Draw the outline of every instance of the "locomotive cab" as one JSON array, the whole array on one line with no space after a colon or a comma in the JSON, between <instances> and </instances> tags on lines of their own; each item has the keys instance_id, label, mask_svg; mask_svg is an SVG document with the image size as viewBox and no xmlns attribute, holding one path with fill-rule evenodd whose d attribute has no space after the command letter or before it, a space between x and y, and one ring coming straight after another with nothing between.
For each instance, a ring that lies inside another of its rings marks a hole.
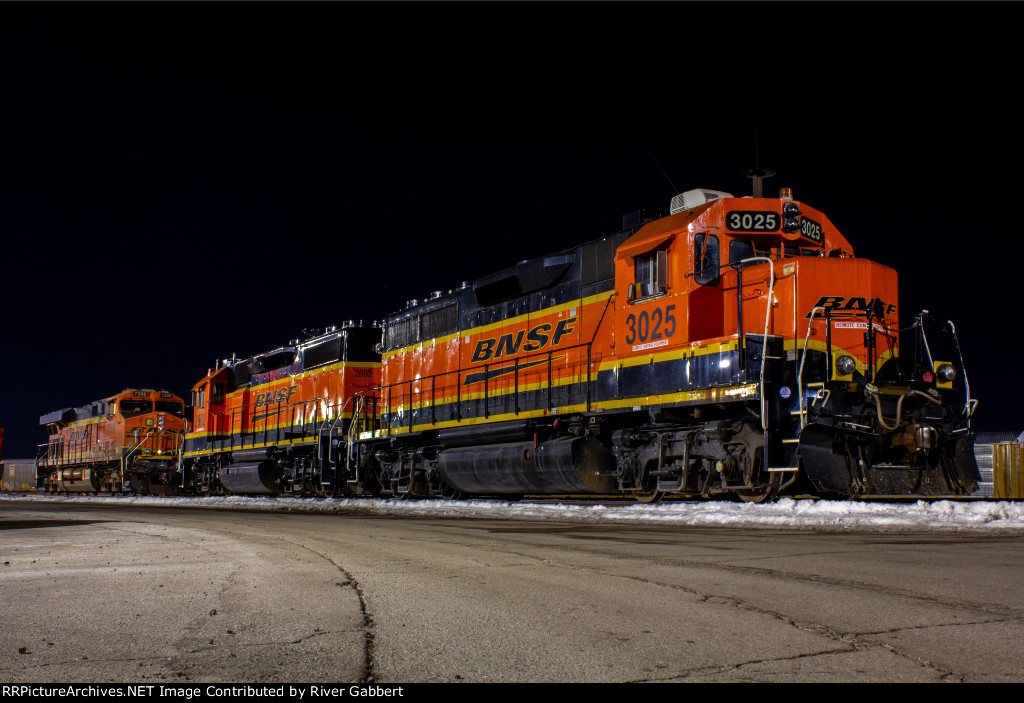
<instances>
[{"instance_id":1,"label":"locomotive cab","mask_svg":"<svg viewBox=\"0 0 1024 703\"><path fill-rule=\"evenodd\" d=\"M209 371L206 377L195 386L191 393L191 401L193 409L193 431L212 431L216 432L222 430L220 426L223 422L226 389L229 383L229 368L225 367Z\"/></svg>"},{"instance_id":2,"label":"locomotive cab","mask_svg":"<svg viewBox=\"0 0 1024 703\"><path fill-rule=\"evenodd\" d=\"M763 318L764 308L752 302L762 297L768 283L767 276L789 275L795 268L773 262L792 258L823 257L826 249L821 226L809 219L801 220L802 231L793 225L785 226L784 212L776 212L778 200L763 204L750 198L738 199L719 191L695 190L676 197L671 216L647 225L623 244L616 253L616 290L625 293L625 305L618 308L617 327L633 351L737 335L744 309ZM828 243L837 254L851 247L837 232L830 234ZM756 277L763 286L746 290ZM746 285L741 270L761 266L748 272ZM736 291L743 286L742 303Z\"/></svg>"}]
</instances>

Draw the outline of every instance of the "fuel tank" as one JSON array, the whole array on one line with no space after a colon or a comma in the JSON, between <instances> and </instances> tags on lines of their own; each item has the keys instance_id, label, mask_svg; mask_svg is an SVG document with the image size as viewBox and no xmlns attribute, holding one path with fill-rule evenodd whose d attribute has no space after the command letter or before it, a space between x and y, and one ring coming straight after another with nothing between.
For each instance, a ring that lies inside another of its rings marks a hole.
<instances>
[{"instance_id":1,"label":"fuel tank","mask_svg":"<svg viewBox=\"0 0 1024 703\"><path fill-rule=\"evenodd\" d=\"M562 437L536 444L531 441L445 449L438 456L438 467L445 481L456 490L471 493L520 494L609 494L618 493L615 477L615 460L613 454L596 439L575 437Z\"/></svg>"},{"instance_id":2,"label":"fuel tank","mask_svg":"<svg viewBox=\"0 0 1024 703\"><path fill-rule=\"evenodd\" d=\"M59 471L59 490L67 492L95 492L99 490L98 484L100 477L96 471L90 468L70 468Z\"/></svg>"},{"instance_id":3,"label":"fuel tank","mask_svg":"<svg viewBox=\"0 0 1024 703\"><path fill-rule=\"evenodd\" d=\"M260 463L240 464L234 464L222 468L219 473L220 484L229 492L235 494L268 495L280 492L279 481L283 474L282 468L275 461L265 461Z\"/></svg>"}]
</instances>

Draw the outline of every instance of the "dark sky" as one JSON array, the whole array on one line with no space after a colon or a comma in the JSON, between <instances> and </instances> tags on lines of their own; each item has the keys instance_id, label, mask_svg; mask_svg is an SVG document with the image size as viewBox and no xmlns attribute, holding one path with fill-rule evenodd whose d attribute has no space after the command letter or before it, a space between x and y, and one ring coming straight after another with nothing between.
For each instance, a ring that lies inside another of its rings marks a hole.
<instances>
[{"instance_id":1,"label":"dark sky","mask_svg":"<svg viewBox=\"0 0 1024 703\"><path fill-rule=\"evenodd\" d=\"M0 413L6 457L28 456L46 438L37 417L133 387L166 388L184 396L215 359L270 350L311 327L382 318L406 301L617 230L623 214L642 208L666 214L672 195L697 186L749 195L751 182L740 174L755 165L777 171L766 192L789 184L798 199L825 212L862 255L899 270L903 325L922 307L957 324L981 430L1024 430L1024 406L1010 394L1020 387L1015 300L1023 146L1015 107L1019 64L1009 5L775 4L291 4L114 4L96 5L0 5L0 256L1 266Z\"/></svg>"}]
</instances>

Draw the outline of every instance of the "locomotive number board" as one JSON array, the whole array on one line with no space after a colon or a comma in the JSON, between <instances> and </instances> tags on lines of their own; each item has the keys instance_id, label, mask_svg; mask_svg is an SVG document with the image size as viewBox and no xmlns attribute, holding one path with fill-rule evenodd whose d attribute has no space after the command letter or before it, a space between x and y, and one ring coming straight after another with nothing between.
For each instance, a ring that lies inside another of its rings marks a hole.
<instances>
[{"instance_id":1,"label":"locomotive number board","mask_svg":"<svg viewBox=\"0 0 1024 703\"><path fill-rule=\"evenodd\" d=\"M781 214L770 211L729 211L726 215L726 226L728 230L739 232L773 232L779 229L781 221Z\"/></svg>"},{"instance_id":2,"label":"locomotive number board","mask_svg":"<svg viewBox=\"0 0 1024 703\"><path fill-rule=\"evenodd\" d=\"M816 222L805 217L801 217L801 227L800 231L803 236L816 242L821 243L823 236L823 231L821 225Z\"/></svg>"}]
</instances>

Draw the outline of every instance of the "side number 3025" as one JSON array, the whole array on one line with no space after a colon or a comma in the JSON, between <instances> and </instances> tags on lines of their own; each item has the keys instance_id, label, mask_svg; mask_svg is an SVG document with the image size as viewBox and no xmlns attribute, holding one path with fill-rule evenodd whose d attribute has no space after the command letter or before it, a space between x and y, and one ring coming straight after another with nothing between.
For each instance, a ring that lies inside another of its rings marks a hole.
<instances>
[{"instance_id":1,"label":"side number 3025","mask_svg":"<svg viewBox=\"0 0 1024 703\"><path fill-rule=\"evenodd\" d=\"M626 317L627 333L625 341L629 345L638 342L655 341L673 336L676 330L676 322L673 312L676 305L669 305L664 308L655 308L649 312L645 310L636 315L631 313Z\"/></svg>"}]
</instances>

